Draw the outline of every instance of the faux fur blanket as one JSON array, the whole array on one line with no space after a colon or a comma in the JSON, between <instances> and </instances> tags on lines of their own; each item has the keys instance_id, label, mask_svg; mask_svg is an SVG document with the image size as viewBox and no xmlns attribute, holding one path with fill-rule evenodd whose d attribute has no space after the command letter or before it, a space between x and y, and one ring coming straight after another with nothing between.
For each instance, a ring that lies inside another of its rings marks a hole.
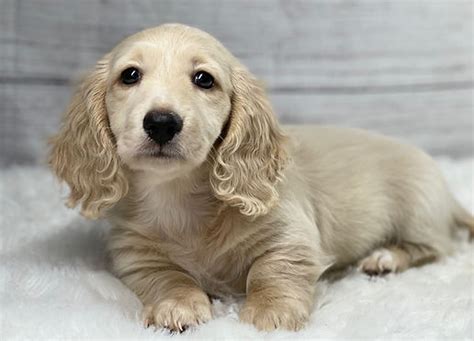
<instances>
[{"instance_id":1,"label":"faux fur blanket","mask_svg":"<svg viewBox=\"0 0 474 341\"><path fill-rule=\"evenodd\" d=\"M355 339L473 339L474 291L474 245L468 243L466 234L459 235L457 253L436 263L380 278L370 278L353 268L347 269L338 280L323 280L317 284L317 300L309 323L305 329L297 333L278 331L271 333L258 332L252 326L241 324L237 317L241 300L235 299L213 302L214 320L182 334L172 336L163 330L144 329L140 320L141 304L131 291L107 271L104 250L107 227L106 223L85 221L76 211L66 209L63 205L65 194L47 170L40 168L22 168L18 167L0 171L0 207L1 211L0 232L0 339L101 338L167 339L196 338L221 340L225 338L300 339ZM454 161L446 159L437 160L455 194L462 204L473 210L473 159Z\"/></svg>"}]
</instances>

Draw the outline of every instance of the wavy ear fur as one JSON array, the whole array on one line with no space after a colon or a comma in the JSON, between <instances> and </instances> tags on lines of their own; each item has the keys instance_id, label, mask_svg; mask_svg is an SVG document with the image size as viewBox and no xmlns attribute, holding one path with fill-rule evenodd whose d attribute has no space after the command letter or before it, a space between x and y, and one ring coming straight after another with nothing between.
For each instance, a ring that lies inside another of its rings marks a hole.
<instances>
[{"instance_id":1,"label":"wavy ear fur","mask_svg":"<svg viewBox=\"0 0 474 341\"><path fill-rule=\"evenodd\" d=\"M254 217L266 214L269 210L278 200L276 185L282 178L282 171L287 159L287 153L285 147L286 139L279 126L263 87L252 74L242 67L233 70L232 81L234 89L230 119L227 132L217 151L210 181L216 196L230 206L238 208L242 214Z\"/></svg>"},{"instance_id":2,"label":"wavy ear fur","mask_svg":"<svg viewBox=\"0 0 474 341\"><path fill-rule=\"evenodd\" d=\"M59 133L50 140L52 146L49 158L49 164L58 177L69 185L70 191L68 206L74 207L81 203L81 213L85 216L91 218L98 218L102 210L111 207L127 193L128 185L120 161L116 153L115 141L109 126L105 103L107 68L107 59L105 58L96 64L96 69L85 77L73 97L65 114Z\"/></svg>"}]
</instances>

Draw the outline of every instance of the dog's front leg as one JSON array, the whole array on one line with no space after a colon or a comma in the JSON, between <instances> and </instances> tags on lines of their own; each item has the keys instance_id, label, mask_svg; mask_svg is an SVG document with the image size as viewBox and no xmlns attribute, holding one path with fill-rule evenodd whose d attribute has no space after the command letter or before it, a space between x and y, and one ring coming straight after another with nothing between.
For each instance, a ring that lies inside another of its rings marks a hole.
<instances>
[{"instance_id":1,"label":"dog's front leg","mask_svg":"<svg viewBox=\"0 0 474 341\"><path fill-rule=\"evenodd\" d=\"M118 276L141 300L144 306L143 315L145 326L154 325L158 327L165 327L173 331L182 331L188 327L203 323L211 319L211 303L209 297L199 286L196 280L178 266L174 264L165 256L158 253L154 250L129 250L126 255L119 253L112 254L115 272Z\"/></svg>"},{"instance_id":2,"label":"dog's front leg","mask_svg":"<svg viewBox=\"0 0 474 341\"><path fill-rule=\"evenodd\" d=\"M310 249L302 246L267 252L256 260L249 271L247 281L247 299L240 313L240 318L243 322L250 323L260 330L270 331L279 328L290 330L298 330L302 328L308 319L312 309L316 281L325 268L317 264L315 254Z\"/></svg>"}]
</instances>

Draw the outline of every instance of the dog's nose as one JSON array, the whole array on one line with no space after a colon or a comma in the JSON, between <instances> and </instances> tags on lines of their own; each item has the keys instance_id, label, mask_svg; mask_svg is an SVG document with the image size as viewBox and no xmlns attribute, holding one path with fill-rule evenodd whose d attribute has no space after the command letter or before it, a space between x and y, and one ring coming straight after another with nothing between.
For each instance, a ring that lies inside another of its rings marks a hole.
<instances>
[{"instance_id":1,"label":"dog's nose","mask_svg":"<svg viewBox=\"0 0 474 341\"><path fill-rule=\"evenodd\" d=\"M173 137L181 131L183 124L182 119L176 114L172 112L152 111L147 113L143 121L143 127L145 131L150 138L157 143L161 145L165 144L170 141Z\"/></svg>"}]
</instances>

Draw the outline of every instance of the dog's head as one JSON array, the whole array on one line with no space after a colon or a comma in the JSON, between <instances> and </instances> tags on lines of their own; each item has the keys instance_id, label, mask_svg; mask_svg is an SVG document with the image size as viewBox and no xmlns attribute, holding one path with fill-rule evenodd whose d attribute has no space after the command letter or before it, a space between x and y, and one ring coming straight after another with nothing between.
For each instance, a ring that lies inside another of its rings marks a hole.
<instances>
[{"instance_id":1,"label":"dog's head","mask_svg":"<svg viewBox=\"0 0 474 341\"><path fill-rule=\"evenodd\" d=\"M71 189L69 206L82 205L82 213L89 217L97 217L103 209L111 207L128 192L127 172L154 172L158 181L170 181L193 171L206 162L210 162L209 180L215 196L230 206L237 207L244 215L255 216L265 214L278 198L275 185L280 178L286 157L284 136L280 130L262 86L217 40L200 30L176 24L169 24L140 32L126 39L98 62L95 69L86 76L73 98L64 118L61 130L52 140L50 163L57 175L68 183Z\"/></svg>"}]
</instances>

